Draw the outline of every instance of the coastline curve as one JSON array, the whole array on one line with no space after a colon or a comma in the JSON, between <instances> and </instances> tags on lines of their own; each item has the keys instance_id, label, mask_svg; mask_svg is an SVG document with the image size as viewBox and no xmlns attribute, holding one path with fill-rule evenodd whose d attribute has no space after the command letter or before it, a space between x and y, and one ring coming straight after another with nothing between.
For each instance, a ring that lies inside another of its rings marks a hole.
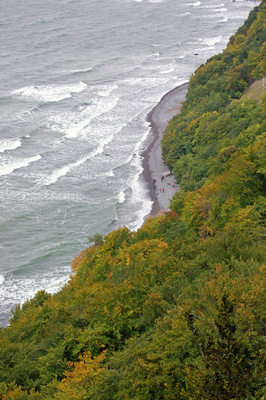
<instances>
[{"instance_id":1,"label":"coastline curve","mask_svg":"<svg viewBox=\"0 0 266 400\"><path fill-rule=\"evenodd\" d=\"M169 210L170 201L175 192L179 190L179 186L175 181L174 175L170 173L162 158L161 145L163 134L170 119L175 115L181 111L182 104L185 100L188 89L188 82L186 82L166 93L149 113L147 116L147 120L150 124L151 129L148 139L150 141L146 148L142 153L143 161L142 165L143 169L142 175L147 183L150 197L153 202L153 205L150 214L145 217L145 221L149 216L158 216Z\"/></svg>"}]
</instances>

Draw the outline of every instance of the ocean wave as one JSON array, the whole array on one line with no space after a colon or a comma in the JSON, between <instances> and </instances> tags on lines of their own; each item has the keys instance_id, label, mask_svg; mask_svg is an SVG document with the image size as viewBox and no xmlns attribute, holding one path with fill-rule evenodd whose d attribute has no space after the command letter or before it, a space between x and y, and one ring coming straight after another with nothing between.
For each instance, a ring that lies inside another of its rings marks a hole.
<instances>
[{"instance_id":1,"label":"ocean wave","mask_svg":"<svg viewBox=\"0 0 266 400\"><path fill-rule=\"evenodd\" d=\"M13 150L21 146L21 142L20 138L15 138L17 139L1 139L0 142L0 153L2 153L9 150Z\"/></svg>"},{"instance_id":2,"label":"ocean wave","mask_svg":"<svg viewBox=\"0 0 266 400\"><path fill-rule=\"evenodd\" d=\"M14 308L18 304L22 305L26 300L33 298L36 293L40 290L45 290L49 293L53 294L57 292L68 282L71 271L71 266L66 266L64 267L58 267L44 273L39 273L29 276L17 276L10 274L7 275L0 287L0 295L1 299L0 310L1 317L0 322L2 326L7 323L7 319L11 317L10 308Z\"/></svg>"},{"instance_id":3,"label":"ocean wave","mask_svg":"<svg viewBox=\"0 0 266 400\"><path fill-rule=\"evenodd\" d=\"M85 69L71 70L68 72L75 74L81 74L85 73L90 72L93 70L93 67L89 67Z\"/></svg>"},{"instance_id":4,"label":"ocean wave","mask_svg":"<svg viewBox=\"0 0 266 400\"><path fill-rule=\"evenodd\" d=\"M79 166L88 160L89 156L86 156L73 163L70 163L60 168L54 170L50 176L44 178L39 180L38 184L42 186L47 186L56 183L56 182L59 178L64 176L68 174L69 171L78 166Z\"/></svg>"},{"instance_id":5,"label":"ocean wave","mask_svg":"<svg viewBox=\"0 0 266 400\"><path fill-rule=\"evenodd\" d=\"M132 204L132 210L137 210L132 213L132 220L126 225L129 229L134 231L140 228L143 223L144 217L149 214L152 208L153 202L150 198L148 192L147 185L142 180L140 175L142 171L142 167L132 180L131 184L131 188L132 192L130 199L130 203Z\"/></svg>"},{"instance_id":6,"label":"ocean wave","mask_svg":"<svg viewBox=\"0 0 266 400\"><path fill-rule=\"evenodd\" d=\"M223 23L229 22L228 21L228 17L224 17L223 19L218 22Z\"/></svg>"},{"instance_id":7,"label":"ocean wave","mask_svg":"<svg viewBox=\"0 0 266 400\"><path fill-rule=\"evenodd\" d=\"M228 11L227 8L219 8L215 9L212 9L212 11L217 13L220 12L227 12Z\"/></svg>"},{"instance_id":8,"label":"ocean wave","mask_svg":"<svg viewBox=\"0 0 266 400\"><path fill-rule=\"evenodd\" d=\"M109 177L113 177L114 176L114 172L111 170L110 170L106 172L105 175L105 176Z\"/></svg>"},{"instance_id":9,"label":"ocean wave","mask_svg":"<svg viewBox=\"0 0 266 400\"><path fill-rule=\"evenodd\" d=\"M49 117L48 127L53 130L64 134L66 138L71 139L86 135L89 126L92 120L112 110L116 105L119 100L119 97L103 97L92 100L88 106L85 106L81 112L65 112L60 114L54 115Z\"/></svg>"},{"instance_id":10,"label":"ocean wave","mask_svg":"<svg viewBox=\"0 0 266 400\"><path fill-rule=\"evenodd\" d=\"M104 97L108 97L112 92L114 90L118 88L117 84L113 84L115 85L109 85L105 86L98 91L98 95Z\"/></svg>"},{"instance_id":11,"label":"ocean wave","mask_svg":"<svg viewBox=\"0 0 266 400\"><path fill-rule=\"evenodd\" d=\"M5 163L4 164L0 166L0 176L11 174L13 171L21 168L26 167L30 164L35 162L41 159L41 155L37 155L29 158L13 160L11 161L5 161Z\"/></svg>"},{"instance_id":12,"label":"ocean wave","mask_svg":"<svg viewBox=\"0 0 266 400\"><path fill-rule=\"evenodd\" d=\"M51 175L45 177L38 180L37 185L44 186L48 186L57 182L58 179L66 175L73 169L83 164L88 160L102 153L103 153L104 149L105 146L112 141L113 138L116 133L115 129L113 133L113 134L109 136L107 136L99 140L98 141L97 145L94 150L93 150L87 155L81 158L74 162L73 162L54 170ZM112 172L108 171L109 176L113 176Z\"/></svg>"},{"instance_id":13,"label":"ocean wave","mask_svg":"<svg viewBox=\"0 0 266 400\"><path fill-rule=\"evenodd\" d=\"M164 70L169 67L169 65L167 66L162 66L164 67L158 66L159 71L156 75L156 76L128 78L124 79L123 83L125 83L127 87L127 90L131 89L132 86L135 94L143 91L143 89L146 89L147 85L152 88L153 87L158 87L159 85L163 85L169 82L169 78L163 74L160 73L162 67ZM150 68L150 70L154 69L154 66L153 66L146 68L149 70Z\"/></svg>"},{"instance_id":14,"label":"ocean wave","mask_svg":"<svg viewBox=\"0 0 266 400\"><path fill-rule=\"evenodd\" d=\"M17 90L13 91L11 94L19 98L30 101L49 102L57 102L66 98L70 98L72 93L79 93L85 90L87 86L86 84L80 81L79 83L66 85L54 85L56 84L49 85L31 86L27 86Z\"/></svg>"},{"instance_id":15,"label":"ocean wave","mask_svg":"<svg viewBox=\"0 0 266 400\"><path fill-rule=\"evenodd\" d=\"M224 5L226 4L222 3L219 5L205 5L201 7L211 9L222 7L226 6Z\"/></svg>"},{"instance_id":16,"label":"ocean wave","mask_svg":"<svg viewBox=\"0 0 266 400\"><path fill-rule=\"evenodd\" d=\"M216 37L201 39L198 40L204 45L213 46L217 43L221 42L222 38L222 36L218 36Z\"/></svg>"},{"instance_id":17,"label":"ocean wave","mask_svg":"<svg viewBox=\"0 0 266 400\"><path fill-rule=\"evenodd\" d=\"M173 72L174 71L176 70L172 67L173 68L169 68L160 72L160 74L169 74Z\"/></svg>"},{"instance_id":18,"label":"ocean wave","mask_svg":"<svg viewBox=\"0 0 266 400\"><path fill-rule=\"evenodd\" d=\"M18 203L22 209L26 208L30 205L38 203L44 200L52 201L65 201L73 203L84 203L88 204L91 200L85 195L73 192L54 191L54 188L45 187L41 190L30 191L26 192L15 191L11 190L7 187L3 190L4 197L8 197L8 204L18 208Z\"/></svg>"},{"instance_id":19,"label":"ocean wave","mask_svg":"<svg viewBox=\"0 0 266 400\"><path fill-rule=\"evenodd\" d=\"M199 1L192 3L188 3L189 6L197 7L201 5L201 1Z\"/></svg>"},{"instance_id":20,"label":"ocean wave","mask_svg":"<svg viewBox=\"0 0 266 400\"><path fill-rule=\"evenodd\" d=\"M3 275L1 273L0 276L0 285L2 285L5 281L5 279Z\"/></svg>"},{"instance_id":21,"label":"ocean wave","mask_svg":"<svg viewBox=\"0 0 266 400\"><path fill-rule=\"evenodd\" d=\"M117 197L118 199L118 203L121 204L124 202L126 197L125 198L125 193L123 188L119 193Z\"/></svg>"}]
</instances>

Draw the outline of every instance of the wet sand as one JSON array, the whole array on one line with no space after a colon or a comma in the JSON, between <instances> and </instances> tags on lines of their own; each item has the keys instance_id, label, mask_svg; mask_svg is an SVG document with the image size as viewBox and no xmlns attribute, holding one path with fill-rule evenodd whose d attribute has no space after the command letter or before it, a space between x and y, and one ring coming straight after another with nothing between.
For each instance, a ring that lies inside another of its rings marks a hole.
<instances>
[{"instance_id":1,"label":"wet sand","mask_svg":"<svg viewBox=\"0 0 266 400\"><path fill-rule=\"evenodd\" d=\"M161 141L163 137L163 133L170 119L180 111L182 104L185 100L188 88L188 82L182 85L177 87L164 95L157 105L150 112L147 117L147 119L151 126L151 131L148 140L147 147L142 154L143 158L143 175L148 185L149 193L153 203L151 212L145 219L151 216L155 216L160 215L169 210L170 201L175 192L179 190L179 186L175 181L173 174L169 175L169 170L162 160L161 147ZM163 180L160 179L164 176Z\"/></svg>"}]
</instances>

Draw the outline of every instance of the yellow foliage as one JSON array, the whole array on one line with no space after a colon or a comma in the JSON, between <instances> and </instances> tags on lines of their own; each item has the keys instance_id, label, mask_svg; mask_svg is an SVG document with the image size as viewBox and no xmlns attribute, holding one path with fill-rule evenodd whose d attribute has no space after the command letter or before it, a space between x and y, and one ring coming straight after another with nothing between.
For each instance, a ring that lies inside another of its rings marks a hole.
<instances>
[{"instance_id":1,"label":"yellow foliage","mask_svg":"<svg viewBox=\"0 0 266 400\"><path fill-rule=\"evenodd\" d=\"M86 255L86 250L84 250L80 252L79 255L75 256L72 262L72 268L75 273L80 266L81 264L85 259Z\"/></svg>"},{"instance_id":2,"label":"yellow foliage","mask_svg":"<svg viewBox=\"0 0 266 400\"><path fill-rule=\"evenodd\" d=\"M65 372L65 377L58 385L59 392L56 397L57 400L84 400L88 399L88 388L93 385L97 379L97 377L103 368L102 364L106 357L106 349L103 353L96 357L92 358L90 353L86 352L82 355L79 356L79 361L73 363L69 362L68 364L70 369L73 369Z\"/></svg>"}]
</instances>

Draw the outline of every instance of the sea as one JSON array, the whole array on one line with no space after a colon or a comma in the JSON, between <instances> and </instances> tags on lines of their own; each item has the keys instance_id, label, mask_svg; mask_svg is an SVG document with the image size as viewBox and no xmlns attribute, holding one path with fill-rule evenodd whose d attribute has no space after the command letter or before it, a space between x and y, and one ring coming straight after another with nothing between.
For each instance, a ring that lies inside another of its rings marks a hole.
<instances>
[{"instance_id":1,"label":"sea","mask_svg":"<svg viewBox=\"0 0 266 400\"><path fill-rule=\"evenodd\" d=\"M43 289L53 294L66 284L71 273L71 262L79 252L89 246L89 238L98 233L104 236L122 225L136 231L142 224L144 218L151 210L152 204L146 183L142 176L142 152L151 134L147 115L165 93L189 80L194 71L209 58L225 49L230 37L242 24L257 3L245 0L204 0L200 1L176 0L8 0L2 4L0 12L0 186L0 327L7 326L13 308L34 296L36 292Z\"/></svg>"}]
</instances>

